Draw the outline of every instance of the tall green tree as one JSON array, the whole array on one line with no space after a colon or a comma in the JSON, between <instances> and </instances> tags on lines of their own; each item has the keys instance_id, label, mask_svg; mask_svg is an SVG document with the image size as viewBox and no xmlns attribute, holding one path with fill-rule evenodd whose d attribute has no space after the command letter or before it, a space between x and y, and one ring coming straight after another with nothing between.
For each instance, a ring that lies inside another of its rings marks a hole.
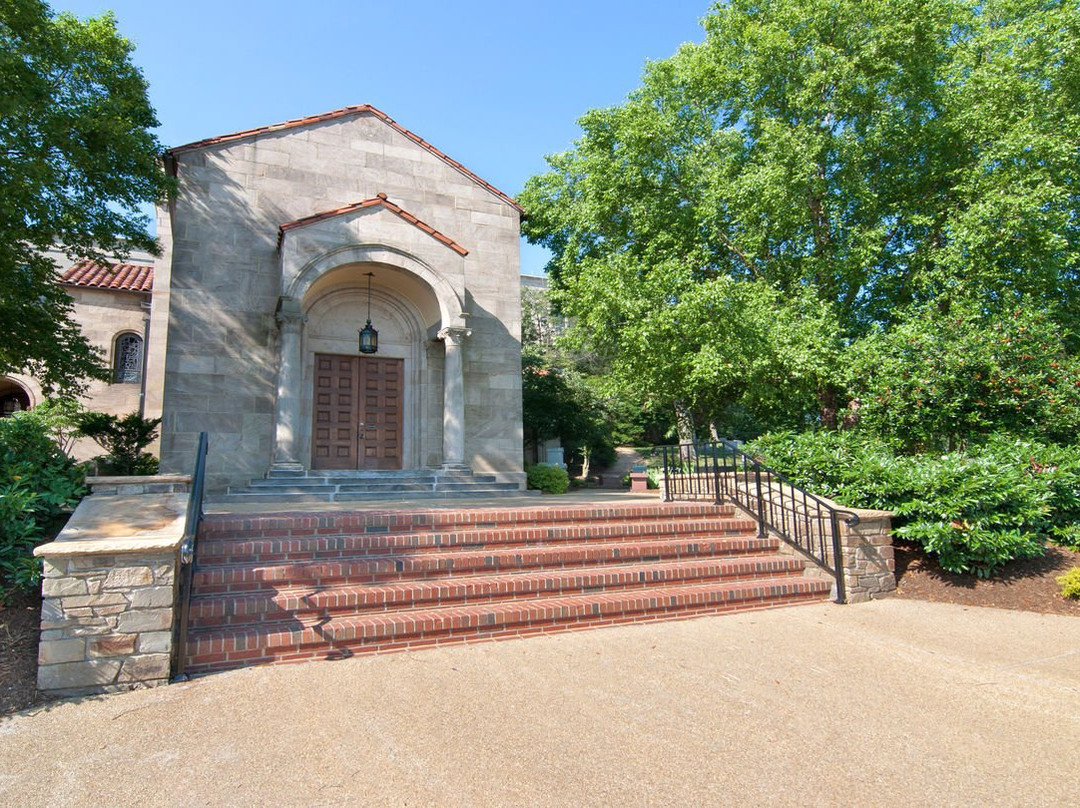
<instances>
[{"instance_id":1,"label":"tall green tree","mask_svg":"<svg viewBox=\"0 0 1080 808\"><path fill-rule=\"evenodd\" d=\"M111 13L83 22L68 14L55 15L41 0L6 0L0 7L0 372L30 372L47 388L77 392L88 377L103 377L99 358L71 318L71 301L55 281L56 266L42 254L54 247L72 256L100 258L107 254L125 255L130 249L157 249L139 205L160 200L170 184L158 160L162 148L151 131L158 123L148 99L146 81L131 60L132 44L120 35Z\"/></svg>"},{"instance_id":2,"label":"tall green tree","mask_svg":"<svg viewBox=\"0 0 1080 808\"><path fill-rule=\"evenodd\" d=\"M557 303L577 324L579 339L608 355L634 392L661 390L673 401L705 401L716 388L719 373L701 373L702 356L716 351L693 333L708 322L714 344L738 343L747 326L720 317L754 316L766 300L804 336L800 348L781 353L779 367L811 381L825 421L837 407L836 367L809 360L808 351L839 358L837 347L930 301L946 311L952 299L972 300L988 310L1006 311L1023 300L1038 300L1062 324L1080 317L1080 50L1080 10L1075 3L1047 0L730 0L704 19L706 38L646 67L643 84L622 106L590 111L580 121L584 133L571 151L548 158L552 171L529 180L522 195L528 237L552 249ZM770 374L733 364L727 369L728 397L753 395ZM770 392L774 405L797 413L805 385ZM689 298L710 299L698 324L687 319Z\"/></svg>"}]
</instances>

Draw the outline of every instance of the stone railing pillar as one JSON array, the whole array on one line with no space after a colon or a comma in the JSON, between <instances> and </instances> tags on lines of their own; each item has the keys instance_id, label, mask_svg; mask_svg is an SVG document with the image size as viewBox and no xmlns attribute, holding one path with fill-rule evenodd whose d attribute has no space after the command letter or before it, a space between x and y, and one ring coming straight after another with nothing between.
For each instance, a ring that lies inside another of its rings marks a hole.
<instances>
[{"instance_id":1,"label":"stone railing pillar","mask_svg":"<svg viewBox=\"0 0 1080 808\"><path fill-rule=\"evenodd\" d=\"M41 632L39 646L38 689L53 695L88 695L167 683L170 677L174 622L177 612L179 553L185 527L190 477L177 475L151 477L89 479L94 493L83 500L55 541L36 548L35 554L43 559Z\"/></svg>"},{"instance_id":2,"label":"stone railing pillar","mask_svg":"<svg viewBox=\"0 0 1080 808\"><path fill-rule=\"evenodd\" d=\"M860 523L852 527L840 521L840 534L843 557L842 562L847 599L848 603L863 602L890 594L896 590L895 563L891 532L891 513L887 511L853 509L860 517Z\"/></svg>"}]
</instances>

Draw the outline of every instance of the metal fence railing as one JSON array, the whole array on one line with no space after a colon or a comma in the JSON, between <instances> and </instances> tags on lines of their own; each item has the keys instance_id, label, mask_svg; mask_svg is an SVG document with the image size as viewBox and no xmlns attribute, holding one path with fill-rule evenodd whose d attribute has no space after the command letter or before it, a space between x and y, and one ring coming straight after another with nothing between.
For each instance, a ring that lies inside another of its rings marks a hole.
<instances>
[{"instance_id":1,"label":"metal fence railing","mask_svg":"<svg viewBox=\"0 0 1080 808\"><path fill-rule=\"evenodd\" d=\"M858 525L859 517L853 511L837 508L830 503L800 488L729 441L720 440L673 446L656 447L663 457L663 491L665 501L683 500L730 501L751 514L758 523L758 534L763 537L772 532L834 576L837 602L844 603L846 599L839 523L841 519L850 526Z\"/></svg>"}]
</instances>

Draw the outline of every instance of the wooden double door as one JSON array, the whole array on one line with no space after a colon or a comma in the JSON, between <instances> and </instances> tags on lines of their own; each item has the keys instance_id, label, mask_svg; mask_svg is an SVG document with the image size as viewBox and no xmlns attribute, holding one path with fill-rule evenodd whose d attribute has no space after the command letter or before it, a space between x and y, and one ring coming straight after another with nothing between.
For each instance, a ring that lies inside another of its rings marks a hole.
<instances>
[{"instance_id":1,"label":"wooden double door","mask_svg":"<svg viewBox=\"0 0 1080 808\"><path fill-rule=\"evenodd\" d=\"M361 356L315 354L312 448L312 468L317 469L401 469L402 460L403 360Z\"/></svg>"}]
</instances>

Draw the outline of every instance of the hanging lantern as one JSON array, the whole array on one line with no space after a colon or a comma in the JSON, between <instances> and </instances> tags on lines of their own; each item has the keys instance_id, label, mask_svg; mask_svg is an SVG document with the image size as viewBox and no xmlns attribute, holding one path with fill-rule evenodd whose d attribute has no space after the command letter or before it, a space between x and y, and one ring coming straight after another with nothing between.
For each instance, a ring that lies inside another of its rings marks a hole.
<instances>
[{"instance_id":1,"label":"hanging lantern","mask_svg":"<svg viewBox=\"0 0 1080 808\"><path fill-rule=\"evenodd\" d=\"M359 350L361 354L373 354L377 353L378 347L378 331L372 326L370 314L371 314L371 280L374 273L370 272L366 273L368 277L368 313L366 325L359 332Z\"/></svg>"}]
</instances>

